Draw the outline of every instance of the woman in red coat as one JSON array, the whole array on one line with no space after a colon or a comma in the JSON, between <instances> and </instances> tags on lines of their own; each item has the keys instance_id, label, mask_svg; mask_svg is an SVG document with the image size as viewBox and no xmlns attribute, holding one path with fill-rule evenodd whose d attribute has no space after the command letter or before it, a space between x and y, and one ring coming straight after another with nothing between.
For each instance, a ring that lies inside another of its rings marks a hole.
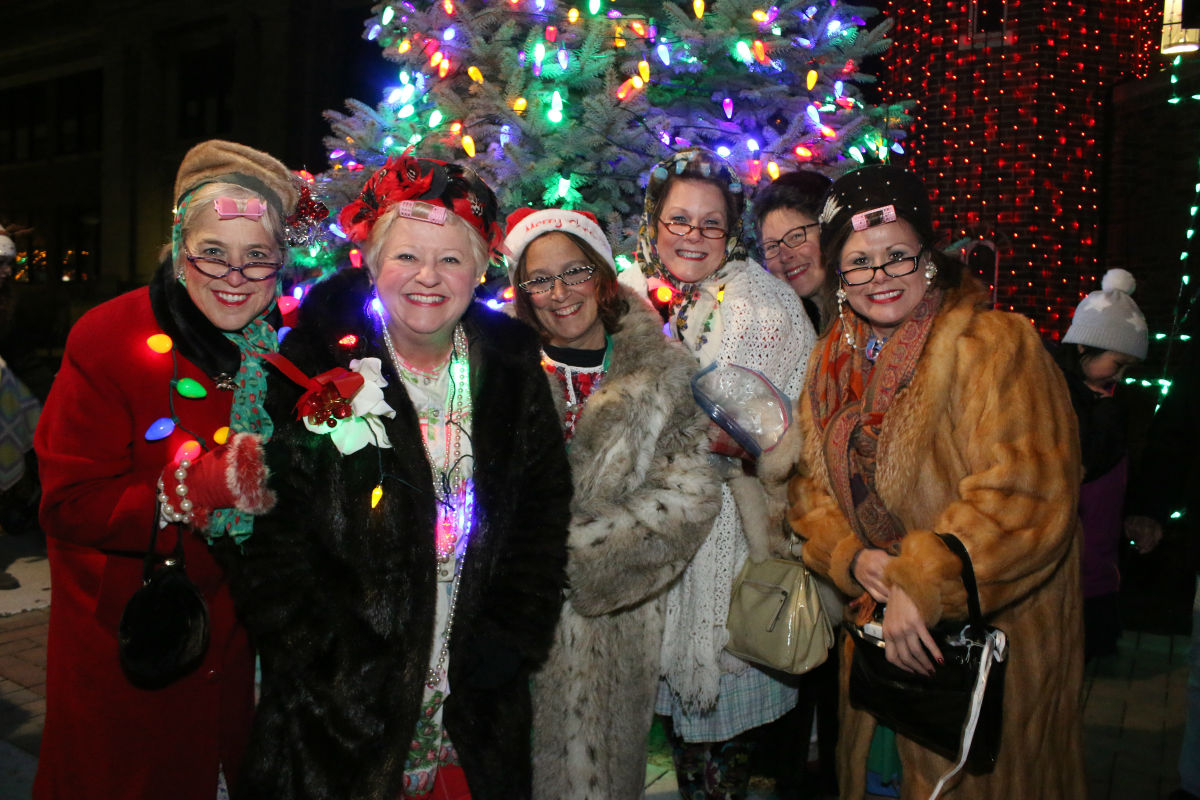
<instances>
[{"instance_id":1,"label":"woman in red coat","mask_svg":"<svg viewBox=\"0 0 1200 800\"><path fill-rule=\"evenodd\" d=\"M182 537L188 575L204 595L210 616L210 643L198 668L164 688L145 691L130 684L119 663L116 630L124 607L141 582L142 560L157 513L156 484L164 468L185 448L224 452L244 441L253 454L256 434L269 438L271 423L261 412L263 379L258 355L277 349L277 274L286 254L284 219L296 209L297 193L288 170L271 156L241 145L209 140L185 155L175 184L177 205L171 250L149 287L129 292L90 311L74 326L35 437L43 490L41 524L46 534L53 589L48 649L47 712L34 795L37 799L134 798L213 800L224 783L232 784L247 740L253 706L253 654L244 629L237 623L224 575L202 539L173 524L160 531L157 548L166 553ZM228 505L258 511L244 500L219 499L219 482L195 474L189 479L197 515L211 507L210 523L237 532L253 520ZM149 429L165 417L170 432Z\"/></svg>"}]
</instances>

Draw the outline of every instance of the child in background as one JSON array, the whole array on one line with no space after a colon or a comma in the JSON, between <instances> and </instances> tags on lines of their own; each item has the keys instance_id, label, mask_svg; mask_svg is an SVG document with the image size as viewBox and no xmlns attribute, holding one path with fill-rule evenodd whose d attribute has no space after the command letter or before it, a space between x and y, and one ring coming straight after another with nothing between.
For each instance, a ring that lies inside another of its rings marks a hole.
<instances>
[{"instance_id":1,"label":"child in background","mask_svg":"<svg viewBox=\"0 0 1200 800\"><path fill-rule=\"evenodd\" d=\"M1084 593L1085 659L1114 653L1121 628L1118 601L1120 582L1118 563L1122 538L1132 541L1142 554L1151 551L1162 537L1161 526L1147 516L1124 516L1125 495L1129 477L1128 416L1127 406L1114 393L1126 369L1144 360L1149 346L1146 320L1131 296L1137 283L1125 269L1111 269L1104 275L1101 291L1092 292L1080 302L1055 357L1067 380L1072 403L1078 419L1084 475L1080 491L1079 514L1084 530L1082 584Z\"/></svg>"}]
</instances>

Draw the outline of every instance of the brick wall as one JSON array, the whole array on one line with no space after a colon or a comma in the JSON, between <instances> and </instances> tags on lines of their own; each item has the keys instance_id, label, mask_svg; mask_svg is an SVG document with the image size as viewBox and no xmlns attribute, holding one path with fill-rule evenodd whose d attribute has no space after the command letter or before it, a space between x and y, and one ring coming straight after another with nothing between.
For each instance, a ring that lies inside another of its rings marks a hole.
<instances>
[{"instance_id":1,"label":"brick wall","mask_svg":"<svg viewBox=\"0 0 1200 800\"><path fill-rule=\"evenodd\" d=\"M999 264L996 292L998 306L1028 315L1049 339L1060 337L1080 296L1099 286L1102 218L1106 177L1104 152L1110 135L1107 112L1114 83L1149 71L1162 17L1157 0L1009 2L892 0L883 11L897 22L882 78L891 100L916 100L916 133L909 145L910 165L930 182L938 229L946 243L970 237L995 241ZM980 276L993 284L991 268Z\"/></svg>"}]
</instances>

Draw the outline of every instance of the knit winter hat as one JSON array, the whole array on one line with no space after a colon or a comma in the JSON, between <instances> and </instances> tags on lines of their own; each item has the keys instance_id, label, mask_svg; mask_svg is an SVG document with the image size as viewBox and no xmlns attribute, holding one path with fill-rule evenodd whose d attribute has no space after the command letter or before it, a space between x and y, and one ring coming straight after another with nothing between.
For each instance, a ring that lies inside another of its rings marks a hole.
<instances>
[{"instance_id":1,"label":"knit winter hat","mask_svg":"<svg viewBox=\"0 0 1200 800\"><path fill-rule=\"evenodd\" d=\"M1068 344L1079 344L1117 352L1144 359L1148 351L1148 329L1144 316L1131 296L1136 286L1135 278L1127 270L1116 268L1107 271L1102 279L1101 290L1090 293L1076 308L1071 324L1062 341Z\"/></svg>"},{"instance_id":2,"label":"knit winter hat","mask_svg":"<svg viewBox=\"0 0 1200 800\"><path fill-rule=\"evenodd\" d=\"M9 236L5 228L0 225L0 258L4 259L15 258L16 254L16 249L14 241Z\"/></svg>"},{"instance_id":3,"label":"knit winter hat","mask_svg":"<svg viewBox=\"0 0 1200 800\"><path fill-rule=\"evenodd\" d=\"M512 276L526 247L535 239L545 234L557 232L573 234L587 243L616 274L617 268L610 244L594 215L588 212L554 208L539 210L527 207L512 212L507 219L507 233L504 243L509 252L507 256Z\"/></svg>"},{"instance_id":4,"label":"knit winter hat","mask_svg":"<svg viewBox=\"0 0 1200 800\"><path fill-rule=\"evenodd\" d=\"M292 214L296 207L299 194L290 172L280 161L265 153L237 143L215 139L200 143L189 150L182 161L175 180L174 195L177 206L191 193L204 184L216 182L230 183L250 189L260 195L274 207L282 219Z\"/></svg>"},{"instance_id":5,"label":"knit winter hat","mask_svg":"<svg viewBox=\"0 0 1200 800\"><path fill-rule=\"evenodd\" d=\"M934 238L928 192L922 180L910 171L890 165L877 164L866 166L842 176L830 187L819 220L821 226L820 241L822 252L836 242L849 225L858 230L901 219L911 224L925 245L932 243Z\"/></svg>"}]
</instances>

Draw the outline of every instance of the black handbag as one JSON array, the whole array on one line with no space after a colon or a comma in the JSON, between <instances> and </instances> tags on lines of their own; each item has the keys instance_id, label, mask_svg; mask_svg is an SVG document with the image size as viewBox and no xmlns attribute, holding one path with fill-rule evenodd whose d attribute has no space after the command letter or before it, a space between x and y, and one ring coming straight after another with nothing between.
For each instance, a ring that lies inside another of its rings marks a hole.
<instances>
[{"instance_id":1,"label":"black handbag","mask_svg":"<svg viewBox=\"0 0 1200 800\"><path fill-rule=\"evenodd\" d=\"M209 642L209 619L207 606L200 591L186 575L183 542L184 530L177 528L177 542L172 554L164 558L156 553L155 548L160 519L155 515L149 548L144 558L143 585L133 595L125 607L118 627L118 648L122 667L131 684L144 689L160 689L193 671L204 657Z\"/></svg>"},{"instance_id":2,"label":"black handbag","mask_svg":"<svg viewBox=\"0 0 1200 800\"><path fill-rule=\"evenodd\" d=\"M947 780L961 769L975 775L991 773L1000 749L1004 678L1008 648L1005 633L983 622L974 572L966 549L954 535L938 534L962 563L962 579L967 592L969 620L965 626L940 623L931 632L946 662L936 665L932 677L908 672L887 661L882 640L866 633L862 626L846 625L855 645L849 679L849 697L852 707L869 712L880 722L906 738L955 762L955 767L943 776L932 796L936 797Z\"/></svg>"}]
</instances>

